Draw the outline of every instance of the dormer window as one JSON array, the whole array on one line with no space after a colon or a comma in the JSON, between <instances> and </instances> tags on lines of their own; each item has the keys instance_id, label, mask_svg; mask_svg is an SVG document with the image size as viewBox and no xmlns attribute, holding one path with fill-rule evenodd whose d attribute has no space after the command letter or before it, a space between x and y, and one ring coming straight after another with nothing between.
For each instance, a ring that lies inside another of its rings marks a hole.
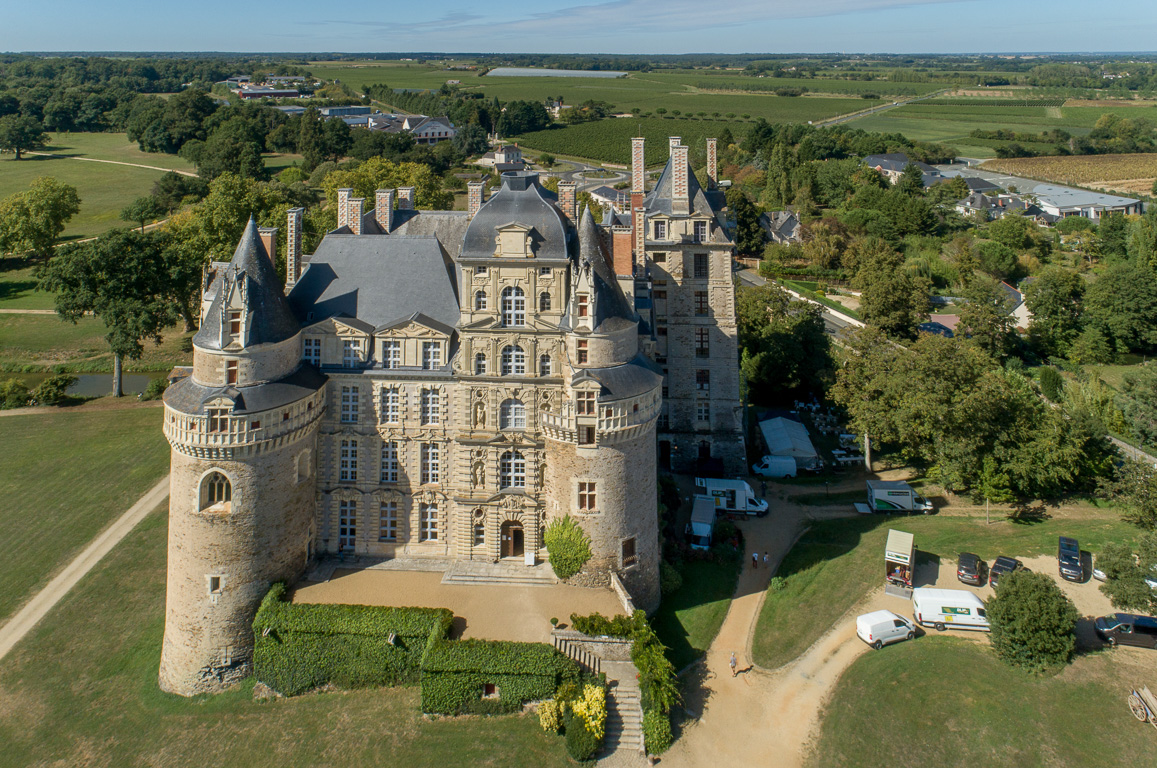
<instances>
[{"instance_id":1,"label":"dormer window","mask_svg":"<svg viewBox=\"0 0 1157 768\"><path fill-rule=\"evenodd\" d=\"M577 415L595 415L595 407L596 393L592 391L580 391L575 394L576 411Z\"/></svg>"},{"instance_id":2,"label":"dormer window","mask_svg":"<svg viewBox=\"0 0 1157 768\"><path fill-rule=\"evenodd\" d=\"M343 366L348 368L357 367L361 362L361 339L345 339L343 342Z\"/></svg>"},{"instance_id":3,"label":"dormer window","mask_svg":"<svg viewBox=\"0 0 1157 768\"><path fill-rule=\"evenodd\" d=\"M228 312L229 334L234 337L237 337L241 335L242 314L240 310L232 310Z\"/></svg>"},{"instance_id":4,"label":"dormer window","mask_svg":"<svg viewBox=\"0 0 1157 768\"><path fill-rule=\"evenodd\" d=\"M580 364L586 364L588 361L588 342L584 340L576 341L577 353L577 362Z\"/></svg>"},{"instance_id":5,"label":"dormer window","mask_svg":"<svg viewBox=\"0 0 1157 768\"><path fill-rule=\"evenodd\" d=\"M704 242L707 238L707 221L695 221L693 225L694 242Z\"/></svg>"},{"instance_id":6,"label":"dormer window","mask_svg":"<svg viewBox=\"0 0 1157 768\"><path fill-rule=\"evenodd\" d=\"M654 236L656 240L665 240L667 233L666 221L654 221Z\"/></svg>"},{"instance_id":7,"label":"dormer window","mask_svg":"<svg viewBox=\"0 0 1157 768\"><path fill-rule=\"evenodd\" d=\"M589 317L589 294L577 294L578 317Z\"/></svg>"},{"instance_id":8,"label":"dormer window","mask_svg":"<svg viewBox=\"0 0 1157 768\"><path fill-rule=\"evenodd\" d=\"M207 424L208 432L213 433L221 433L229 431L229 410L222 408L211 408L207 410Z\"/></svg>"}]
</instances>

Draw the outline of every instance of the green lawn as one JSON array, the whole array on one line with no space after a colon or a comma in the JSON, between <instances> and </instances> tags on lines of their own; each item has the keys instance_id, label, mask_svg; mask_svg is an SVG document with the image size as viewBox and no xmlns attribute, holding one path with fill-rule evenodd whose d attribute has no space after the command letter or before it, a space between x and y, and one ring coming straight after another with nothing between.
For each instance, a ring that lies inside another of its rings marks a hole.
<instances>
[{"instance_id":1,"label":"green lawn","mask_svg":"<svg viewBox=\"0 0 1157 768\"><path fill-rule=\"evenodd\" d=\"M909 765L916 761L931 766L1007 765L1012 766L1135 766L1153 759L1153 728L1132 718L1124 702L1132 687L1145 684L1157 689L1157 673L1151 661L1144 667L1128 663L1111 652L1078 657L1072 666L1054 676L1037 676L1006 667L984 646L961 638L927 637L863 655L844 673L831 697L809 765L826 768Z\"/></svg>"},{"instance_id":2,"label":"green lawn","mask_svg":"<svg viewBox=\"0 0 1157 768\"><path fill-rule=\"evenodd\" d=\"M195 171L193 164L176 155L161 153L148 153L141 151L135 142L130 142L125 133L49 133L50 141L47 147L41 151L69 157L83 157L96 159L139 164L170 170Z\"/></svg>"},{"instance_id":3,"label":"green lawn","mask_svg":"<svg viewBox=\"0 0 1157 768\"><path fill-rule=\"evenodd\" d=\"M739 562L687 561L682 569L683 585L676 593L664 596L662 603L652 620L652 624L659 637L668 648L668 657L678 671L704 654L719 630L727 614L739 574Z\"/></svg>"},{"instance_id":4,"label":"green lawn","mask_svg":"<svg viewBox=\"0 0 1157 768\"><path fill-rule=\"evenodd\" d=\"M753 640L753 653L756 663L767 668L776 668L796 658L871 590L883 583L883 550L889 528L913 532L919 556L953 559L962 551L972 551L988 561L1000 554L1028 557L1055 551L1058 535L1075 536L1084 548L1097 553L1106 542L1134 539L1137 530L1121 522L1117 513L1111 510L1086 518L1055 518L1032 524L1016 524L1002 519L987 526L982 518L935 516L893 517L878 515L816 522L787 555L777 573L787 580L782 591L768 593L759 616Z\"/></svg>"},{"instance_id":5,"label":"green lawn","mask_svg":"<svg viewBox=\"0 0 1157 768\"><path fill-rule=\"evenodd\" d=\"M54 315L0 314L0 370L13 371L64 370L75 372L112 371L112 356L104 337L107 332L102 320L87 316L74 325ZM150 371L167 370L175 365L188 364L192 355L186 346L189 334L183 334L178 327L166 332L162 345L158 346L149 341L144 341L144 352L140 361L125 360L125 370Z\"/></svg>"},{"instance_id":6,"label":"green lawn","mask_svg":"<svg viewBox=\"0 0 1157 768\"><path fill-rule=\"evenodd\" d=\"M9 258L0 258L0 308L9 309L53 309L53 295L36 291L37 279L33 276L34 268L23 259Z\"/></svg>"},{"instance_id":7,"label":"green lawn","mask_svg":"<svg viewBox=\"0 0 1157 768\"><path fill-rule=\"evenodd\" d=\"M168 471L170 450L161 430L161 408L145 408L73 414L64 409L57 413L0 417L0 541L4 542L5 555L0 561L0 623L84 548L105 526L129 508Z\"/></svg>"},{"instance_id":8,"label":"green lawn","mask_svg":"<svg viewBox=\"0 0 1157 768\"><path fill-rule=\"evenodd\" d=\"M327 693L266 701L252 700L252 681L222 695L188 700L159 692L156 681L163 629L166 519L160 510L147 518L7 657L0 675L0 768L51 765L126 766L288 768L307 766L403 765L409 768L444 768L448 766L570 766L562 738L545 734L533 716L425 718L420 715L417 688L377 689Z\"/></svg>"}]
</instances>

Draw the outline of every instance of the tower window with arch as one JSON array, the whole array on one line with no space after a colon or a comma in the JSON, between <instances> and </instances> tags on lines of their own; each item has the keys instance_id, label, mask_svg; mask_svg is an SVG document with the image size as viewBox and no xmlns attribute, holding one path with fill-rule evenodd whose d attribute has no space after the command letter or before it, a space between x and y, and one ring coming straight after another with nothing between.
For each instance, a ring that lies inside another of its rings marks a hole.
<instances>
[{"instance_id":1,"label":"tower window with arch","mask_svg":"<svg viewBox=\"0 0 1157 768\"><path fill-rule=\"evenodd\" d=\"M542 292L539 297L539 310L544 312L551 310L552 302L550 292Z\"/></svg>"},{"instance_id":2,"label":"tower window with arch","mask_svg":"<svg viewBox=\"0 0 1157 768\"><path fill-rule=\"evenodd\" d=\"M204 477L201 485L199 510L206 511L231 512L231 484L229 480L223 473L214 471Z\"/></svg>"},{"instance_id":3,"label":"tower window with arch","mask_svg":"<svg viewBox=\"0 0 1157 768\"><path fill-rule=\"evenodd\" d=\"M485 546L485 514L482 509L478 508L473 511L472 540L472 545L476 547Z\"/></svg>"},{"instance_id":4,"label":"tower window with arch","mask_svg":"<svg viewBox=\"0 0 1157 768\"><path fill-rule=\"evenodd\" d=\"M502 326L524 326L526 318L525 307L525 295L521 288L514 286L503 289L502 294Z\"/></svg>"},{"instance_id":5,"label":"tower window with arch","mask_svg":"<svg viewBox=\"0 0 1157 768\"><path fill-rule=\"evenodd\" d=\"M474 366L474 371L475 375L485 375L488 371L488 363L486 354L482 352L475 353Z\"/></svg>"},{"instance_id":6,"label":"tower window with arch","mask_svg":"<svg viewBox=\"0 0 1157 768\"><path fill-rule=\"evenodd\" d=\"M488 307L487 295L485 291L480 290L475 292L474 297L474 309L477 311L482 311L487 309Z\"/></svg>"},{"instance_id":7,"label":"tower window with arch","mask_svg":"<svg viewBox=\"0 0 1157 768\"><path fill-rule=\"evenodd\" d=\"M519 451L508 451L501 456L499 470L500 488L525 488L526 482L526 464L525 459Z\"/></svg>"},{"instance_id":8,"label":"tower window with arch","mask_svg":"<svg viewBox=\"0 0 1157 768\"><path fill-rule=\"evenodd\" d=\"M512 398L503 401L500 407L500 429L506 430L509 429L521 430L526 428L526 423L525 406L521 401Z\"/></svg>"},{"instance_id":9,"label":"tower window with arch","mask_svg":"<svg viewBox=\"0 0 1157 768\"><path fill-rule=\"evenodd\" d=\"M526 371L525 351L519 345L508 345L502 349L502 375L525 375Z\"/></svg>"},{"instance_id":10,"label":"tower window with arch","mask_svg":"<svg viewBox=\"0 0 1157 768\"><path fill-rule=\"evenodd\" d=\"M550 356L547 354L540 355L539 366L539 376L550 376L552 373L552 364Z\"/></svg>"}]
</instances>

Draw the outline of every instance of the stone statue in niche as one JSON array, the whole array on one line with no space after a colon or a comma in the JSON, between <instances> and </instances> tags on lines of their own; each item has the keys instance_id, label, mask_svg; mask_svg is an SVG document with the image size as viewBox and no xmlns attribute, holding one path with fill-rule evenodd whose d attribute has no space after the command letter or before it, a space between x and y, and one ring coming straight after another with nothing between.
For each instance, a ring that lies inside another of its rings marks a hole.
<instances>
[{"instance_id":1,"label":"stone statue in niche","mask_svg":"<svg viewBox=\"0 0 1157 768\"><path fill-rule=\"evenodd\" d=\"M486 420L486 412L485 403L481 400L477 400L474 405L473 414L473 422L475 427L480 429L485 428Z\"/></svg>"}]
</instances>

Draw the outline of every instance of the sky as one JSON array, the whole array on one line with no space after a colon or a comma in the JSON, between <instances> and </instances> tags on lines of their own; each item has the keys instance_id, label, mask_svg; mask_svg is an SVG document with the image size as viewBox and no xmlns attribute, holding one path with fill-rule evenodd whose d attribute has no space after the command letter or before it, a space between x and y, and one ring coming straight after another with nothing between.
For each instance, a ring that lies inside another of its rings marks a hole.
<instances>
[{"instance_id":1,"label":"sky","mask_svg":"<svg viewBox=\"0 0 1157 768\"><path fill-rule=\"evenodd\" d=\"M1085 0L713 0L508 0L498 3L458 0L426 2L376 0L196 0L184 3L149 0L56 0L41 8L24 0L0 0L0 51L485 52L604 53L798 53L823 52L924 53L1019 52L1137 52L1157 50L1157 6L1149 0L1130 3L1096 3Z\"/></svg>"}]
</instances>

